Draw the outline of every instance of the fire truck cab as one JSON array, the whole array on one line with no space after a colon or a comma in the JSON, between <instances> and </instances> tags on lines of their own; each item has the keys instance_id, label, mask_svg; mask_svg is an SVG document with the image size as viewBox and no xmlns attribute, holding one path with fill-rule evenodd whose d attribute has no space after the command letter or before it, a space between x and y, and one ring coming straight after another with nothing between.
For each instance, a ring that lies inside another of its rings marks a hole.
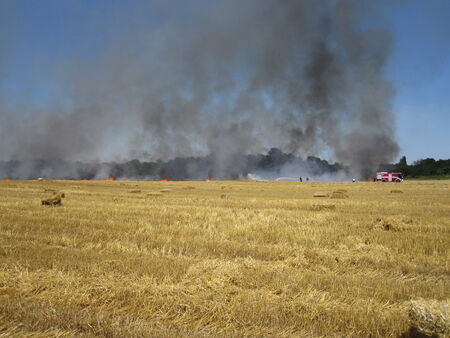
<instances>
[{"instance_id":1,"label":"fire truck cab","mask_svg":"<svg viewBox=\"0 0 450 338\"><path fill-rule=\"evenodd\" d=\"M392 173L384 172L377 172L376 177L376 181L387 182L402 182L403 180L403 176L401 172L390 172Z\"/></svg>"}]
</instances>

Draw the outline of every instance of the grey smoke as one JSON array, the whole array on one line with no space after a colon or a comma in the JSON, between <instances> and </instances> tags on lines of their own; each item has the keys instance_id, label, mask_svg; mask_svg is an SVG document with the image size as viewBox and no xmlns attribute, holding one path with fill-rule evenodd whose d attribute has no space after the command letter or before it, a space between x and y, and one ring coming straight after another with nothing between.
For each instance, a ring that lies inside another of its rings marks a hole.
<instances>
[{"instance_id":1,"label":"grey smoke","mask_svg":"<svg viewBox=\"0 0 450 338\"><path fill-rule=\"evenodd\" d=\"M25 96L20 104L7 102L8 98L0 93L0 160L60 159L64 160L105 161L137 158L153 160L212 154L215 171L225 178L239 166L238 155L265 152L273 146L298 155L322 155L348 166L358 177L369 177L379 164L390 162L399 150L395 140L392 109L393 87L382 75L392 43L389 31L364 27L364 20L372 9L355 0L248 0L180 1L135 2L123 8L111 6L84 18L80 25L103 43L99 47L88 43L76 53L55 59L55 55L39 55L38 74L29 85L33 88L47 85L51 94L46 106L38 108ZM2 68L7 69L9 60L3 48L0 52L0 89ZM3 44L14 48L14 38L0 34Z\"/></svg>"}]
</instances>

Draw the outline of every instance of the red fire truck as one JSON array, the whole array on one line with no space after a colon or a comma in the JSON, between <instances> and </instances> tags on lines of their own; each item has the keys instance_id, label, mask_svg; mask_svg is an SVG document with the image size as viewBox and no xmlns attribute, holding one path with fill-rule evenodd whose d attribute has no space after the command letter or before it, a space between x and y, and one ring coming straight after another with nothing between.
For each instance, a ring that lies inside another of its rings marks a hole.
<instances>
[{"instance_id":1,"label":"red fire truck","mask_svg":"<svg viewBox=\"0 0 450 338\"><path fill-rule=\"evenodd\" d=\"M376 181L387 182L402 182L403 180L403 174L400 172L377 172L376 177Z\"/></svg>"}]
</instances>

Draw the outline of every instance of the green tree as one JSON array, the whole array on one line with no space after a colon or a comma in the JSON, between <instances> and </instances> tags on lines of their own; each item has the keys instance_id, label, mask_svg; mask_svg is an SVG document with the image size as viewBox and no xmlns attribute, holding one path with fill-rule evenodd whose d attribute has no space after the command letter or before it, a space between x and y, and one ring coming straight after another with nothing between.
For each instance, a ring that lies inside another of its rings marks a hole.
<instances>
[{"instance_id":1,"label":"green tree","mask_svg":"<svg viewBox=\"0 0 450 338\"><path fill-rule=\"evenodd\" d=\"M397 170L401 172L406 176L410 174L411 172L409 165L408 167L406 156L402 156L399 161L397 165L396 166Z\"/></svg>"}]
</instances>

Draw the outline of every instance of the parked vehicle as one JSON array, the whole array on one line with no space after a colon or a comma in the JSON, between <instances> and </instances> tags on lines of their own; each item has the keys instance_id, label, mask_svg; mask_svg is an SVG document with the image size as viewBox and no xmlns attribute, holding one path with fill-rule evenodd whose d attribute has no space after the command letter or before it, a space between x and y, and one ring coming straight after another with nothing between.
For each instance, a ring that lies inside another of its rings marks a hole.
<instances>
[{"instance_id":1,"label":"parked vehicle","mask_svg":"<svg viewBox=\"0 0 450 338\"><path fill-rule=\"evenodd\" d=\"M377 172L376 175L376 181L387 182L402 182L403 180L403 174L400 172Z\"/></svg>"}]
</instances>

